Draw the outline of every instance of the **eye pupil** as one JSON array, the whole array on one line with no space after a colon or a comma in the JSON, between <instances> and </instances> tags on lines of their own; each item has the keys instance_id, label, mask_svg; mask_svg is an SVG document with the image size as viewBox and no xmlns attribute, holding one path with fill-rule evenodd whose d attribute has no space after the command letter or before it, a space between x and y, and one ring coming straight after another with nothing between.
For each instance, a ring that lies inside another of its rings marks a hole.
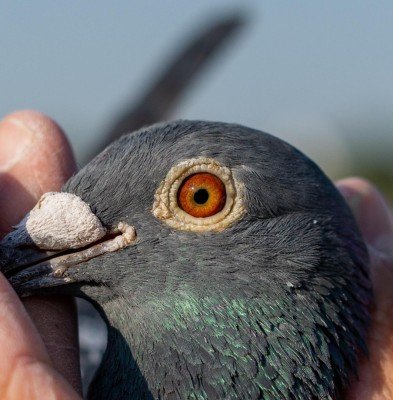
<instances>
[{"instance_id":1,"label":"eye pupil","mask_svg":"<svg viewBox=\"0 0 393 400\"><path fill-rule=\"evenodd\" d=\"M205 204L208 200L209 198L209 194L207 190L205 189L198 189L194 195L194 200L197 204L201 205Z\"/></svg>"}]
</instances>

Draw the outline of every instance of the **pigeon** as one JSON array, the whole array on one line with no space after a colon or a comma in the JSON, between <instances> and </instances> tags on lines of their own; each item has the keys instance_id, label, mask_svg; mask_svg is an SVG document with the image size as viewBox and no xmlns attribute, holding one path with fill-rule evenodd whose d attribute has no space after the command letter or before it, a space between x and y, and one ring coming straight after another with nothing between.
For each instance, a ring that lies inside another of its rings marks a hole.
<instances>
[{"instance_id":1,"label":"pigeon","mask_svg":"<svg viewBox=\"0 0 393 400\"><path fill-rule=\"evenodd\" d=\"M372 293L368 270L368 254L351 212L336 188L313 161L288 144L264 132L229 123L178 120L154 125L123 136L108 147L67 182L60 192L46 193L18 225L0 242L0 267L20 296L35 294L66 295L85 298L95 306L107 324L108 342L102 362L89 388L88 399L276 399L339 399L356 372L359 353L367 354L366 342Z\"/></svg>"}]
</instances>

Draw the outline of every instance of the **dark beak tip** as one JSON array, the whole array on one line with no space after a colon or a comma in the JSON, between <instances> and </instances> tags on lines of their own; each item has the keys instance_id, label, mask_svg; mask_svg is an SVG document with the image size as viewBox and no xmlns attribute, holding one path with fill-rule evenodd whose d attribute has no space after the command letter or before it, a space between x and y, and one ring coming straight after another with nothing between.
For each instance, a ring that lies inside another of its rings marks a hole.
<instances>
[{"instance_id":1,"label":"dark beak tip","mask_svg":"<svg viewBox=\"0 0 393 400\"><path fill-rule=\"evenodd\" d=\"M0 272L5 273L9 272L16 268L19 269L21 266L26 265L38 259L43 257L43 253L41 250L31 247L21 248L13 246L3 240L0 244Z\"/></svg>"}]
</instances>

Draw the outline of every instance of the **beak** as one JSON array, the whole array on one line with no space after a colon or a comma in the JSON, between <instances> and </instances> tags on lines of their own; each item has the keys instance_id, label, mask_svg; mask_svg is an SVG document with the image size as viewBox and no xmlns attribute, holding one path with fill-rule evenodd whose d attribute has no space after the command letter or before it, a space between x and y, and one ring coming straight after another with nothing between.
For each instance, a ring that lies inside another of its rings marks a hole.
<instances>
[{"instance_id":1,"label":"beak","mask_svg":"<svg viewBox=\"0 0 393 400\"><path fill-rule=\"evenodd\" d=\"M121 222L109 229L105 227L82 199L74 194L49 192L43 195L35 207L26 216L0 243L0 271L4 273L20 296L26 296L44 289L76 282L75 278L68 277L68 270L91 259L107 253L115 252L136 242L136 233L134 227Z\"/></svg>"}]
</instances>

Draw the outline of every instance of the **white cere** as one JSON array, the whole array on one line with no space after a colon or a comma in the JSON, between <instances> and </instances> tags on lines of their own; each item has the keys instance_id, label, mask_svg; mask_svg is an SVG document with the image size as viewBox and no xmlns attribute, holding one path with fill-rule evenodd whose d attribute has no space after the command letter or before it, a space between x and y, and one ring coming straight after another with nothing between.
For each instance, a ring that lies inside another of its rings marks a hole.
<instances>
[{"instance_id":1,"label":"white cere","mask_svg":"<svg viewBox=\"0 0 393 400\"><path fill-rule=\"evenodd\" d=\"M22 222L22 226L16 227L19 229L24 228L35 245L44 250L56 250L75 249L80 248L95 242L100 239L106 234L106 230L87 204L79 197L73 194L65 193L50 192L43 195L36 205L30 212Z\"/></svg>"}]
</instances>

